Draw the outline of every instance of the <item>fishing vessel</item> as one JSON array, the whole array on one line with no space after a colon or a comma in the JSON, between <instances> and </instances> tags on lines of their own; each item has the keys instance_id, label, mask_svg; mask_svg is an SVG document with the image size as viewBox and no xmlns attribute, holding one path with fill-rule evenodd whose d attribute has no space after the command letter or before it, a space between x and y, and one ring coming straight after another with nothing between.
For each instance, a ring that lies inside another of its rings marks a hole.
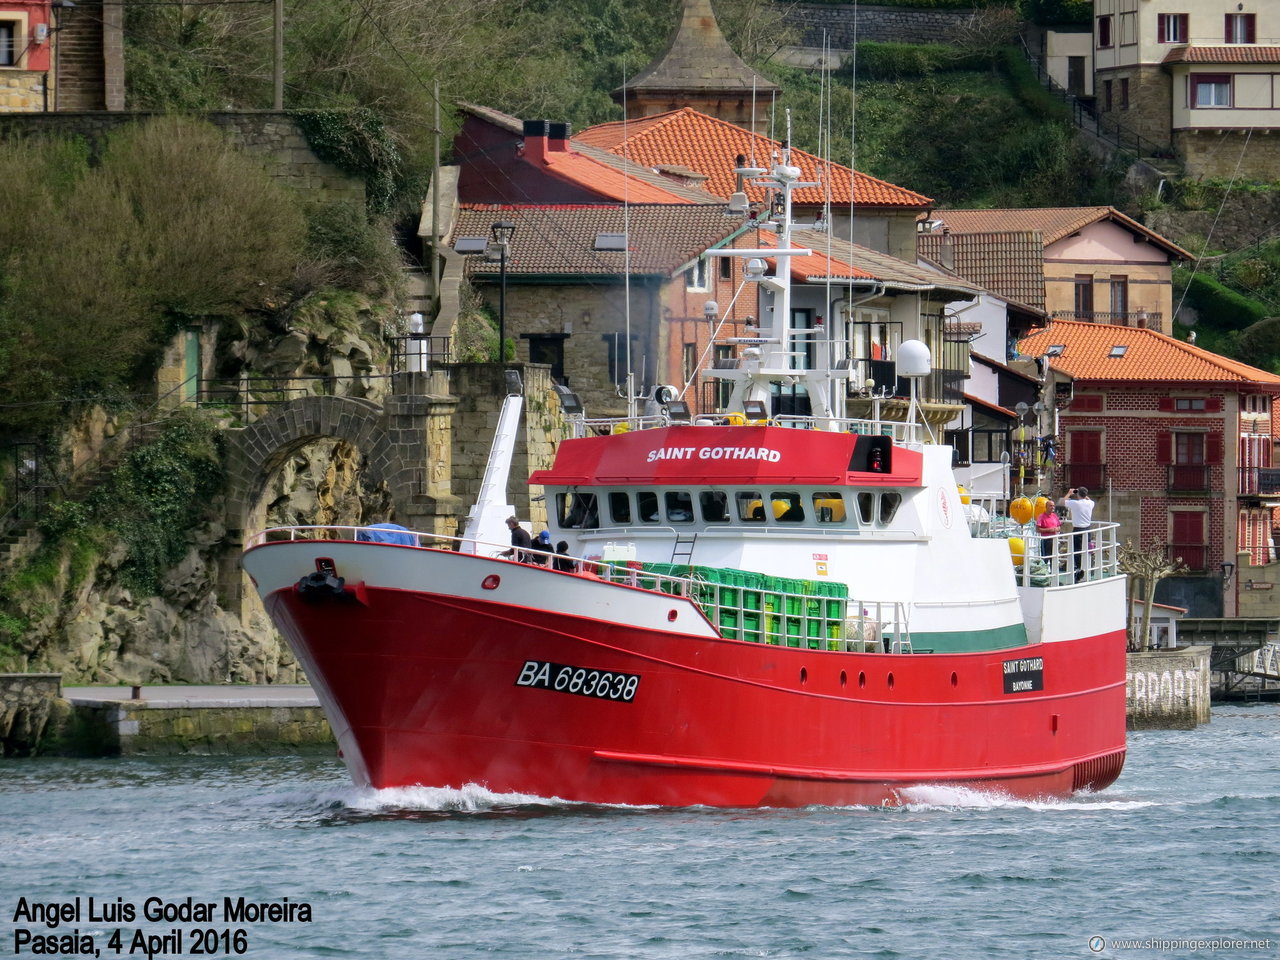
<instances>
[{"instance_id":1,"label":"fishing vessel","mask_svg":"<svg viewBox=\"0 0 1280 960\"><path fill-rule=\"evenodd\" d=\"M1118 777L1125 757L1125 579L1118 570L1116 524L1041 538L1005 497L981 503L957 484L950 448L933 441L914 409L900 422L847 418L832 399L845 389L838 363L800 370L790 352L789 261L812 251L793 247L790 192L801 183L784 150L770 168L741 171L777 195L769 244L723 252L743 259L771 302L740 363L707 372L730 382L727 409L699 417L663 390L617 421L588 421L580 407L565 406L576 435L560 443L553 464L529 479L543 490L555 553L511 549L505 528L505 481L519 396L506 400L481 498L456 539L390 527L277 527L251 537L243 561L270 614L299 657L325 709L354 782L375 787L480 785L492 791L604 803L735 807L899 803L921 785L951 784L1031 798L1102 789ZM782 376L803 383L812 406L806 415L777 416L769 392ZM898 373L910 379L928 372L929 350L909 340L897 347Z\"/></svg>"}]
</instances>

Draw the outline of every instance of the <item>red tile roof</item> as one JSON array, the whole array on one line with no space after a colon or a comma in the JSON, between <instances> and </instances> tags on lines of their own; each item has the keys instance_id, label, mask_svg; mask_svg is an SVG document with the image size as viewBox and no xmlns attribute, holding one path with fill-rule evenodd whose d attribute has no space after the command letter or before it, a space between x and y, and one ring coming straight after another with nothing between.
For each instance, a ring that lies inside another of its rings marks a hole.
<instances>
[{"instance_id":1,"label":"red tile roof","mask_svg":"<svg viewBox=\"0 0 1280 960\"><path fill-rule=\"evenodd\" d=\"M1219 355L1149 329L1086 322L1058 320L1018 343L1018 351L1025 356L1044 357L1055 345L1063 348L1060 354L1048 357L1050 364L1077 380L1216 383L1280 393L1280 377L1262 370ZM1123 356L1111 356L1115 346L1126 346Z\"/></svg>"},{"instance_id":2,"label":"red tile roof","mask_svg":"<svg viewBox=\"0 0 1280 960\"><path fill-rule=\"evenodd\" d=\"M1192 45L1171 49L1162 62L1166 64L1177 63L1246 63L1275 64L1280 63L1280 46L1259 46L1251 44L1229 44L1225 45L1204 46Z\"/></svg>"},{"instance_id":3,"label":"red tile roof","mask_svg":"<svg viewBox=\"0 0 1280 960\"><path fill-rule=\"evenodd\" d=\"M1142 236L1166 250L1171 256L1181 259L1194 259L1193 255L1109 205L1090 207L998 209L974 210L936 210L932 215L934 219L941 220L952 232L965 234L1016 231L1036 231L1041 234L1046 247L1096 222L1109 220Z\"/></svg>"},{"instance_id":4,"label":"red tile roof","mask_svg":"<svg viewBox=\"0 0 1280 960\"><path fill-rule=\"evenodd\" d=\"M952 299L971 299L981 293L977 287L963 280L937 273L864 246L839 239L818 231L797 230L792 233L792 247L811 249L811 255L791 258L792 278L797 281L811 283L850 280L872 280L881 282L889 290L915 292L940 291ZM767 231L759 231L754 242L763 248L777 245L777 235Z\"/></svg>"},{"instance_id":5,"label":"red tile roof","mask_svg":"<svg viewBox=\"0 0 1280 960\"><path fill-rule=\"evenodd\" d=\"M706 190L727 200L737 188L733 171L739 154L760 167L767 167L775 151L780 149L778 142L687 107L675 111L639 119L600 124L575 134L573 142L597 147L652 168L667 165L683 165L707 176ZM794 195L796 202L807 205L822 204L829 186L832 204L846 207L852 199L855 204L878 208L925 209L932 205L932 199L799 150L792 150L792 162L802 170L802 181L821 181L823 186L798 189ZM762 199L764 189L748 184L745 191L754 202Z\"/></svg>"}]
</instances>

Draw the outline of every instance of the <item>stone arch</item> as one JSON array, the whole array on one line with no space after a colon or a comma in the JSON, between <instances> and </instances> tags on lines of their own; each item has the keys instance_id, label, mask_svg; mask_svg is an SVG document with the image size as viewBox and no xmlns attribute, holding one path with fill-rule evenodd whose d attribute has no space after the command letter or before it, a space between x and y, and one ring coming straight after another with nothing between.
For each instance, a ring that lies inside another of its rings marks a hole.
<instances>
[{"instance_id":1,"label":"stone arch","mask_svg":"<svg viewBox=\"0 0 1280 960\"><path fill-rule=\"evenodd\" d=\"M224 606L244 614L242 603L246 595L240 560L249 521L271 475L293 452L318 439L342 439L365 455L368 478L377 483L386 483L398 521L417 530L454 534L463 510L451 487L451 422L458 400L449 394L448 372L436 371L428 374L398 374L384 405L362 398L339 396L310 396L283 404L247 427L227 431L224 550L219 570L219 587Z\"/></svg>"},{"instance_id":2,"label":"stone arch","mask_svg":"<svg viewBox=\"0 0 1280 960\"><path fill-rule=\"evenodd\" d=\"M228 431L228 483L226 512L228 530L246 531L253 508L262 495L269 478L292 454L309 443L321 439L336 439L348 443L366 455L370 479L377 483L387 481L386 469L391 459L383 406L368 400L348 397L310 396L284 404L274 412L241 429Z\"/></svg>"}]
</instances>

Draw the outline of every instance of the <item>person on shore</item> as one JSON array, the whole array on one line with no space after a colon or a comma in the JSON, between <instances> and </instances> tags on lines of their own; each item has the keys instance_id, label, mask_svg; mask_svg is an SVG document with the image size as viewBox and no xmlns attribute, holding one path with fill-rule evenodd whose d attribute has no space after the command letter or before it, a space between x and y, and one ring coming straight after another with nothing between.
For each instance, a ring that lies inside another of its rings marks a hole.
<instances>
[{"instance_id":1,"label":"person on shore","mask_svg":"<svg viewBox=\"0 0 1280 960\"><path fill-rule=\"evenodd\" d=\"M530 534L521 526L517 517L513 515L508 518L506 522L510 530L512 548L501 553L502 557L511 558L519 562L526 563L530 562L532 542Z\"/></svg>"},{"instance_id":2,"label":"person on shore","mask_svg":"<svg viewBox=\"0 0 1280 960\"><path fill-rule=\"evenodd\" d=\"M1075 581L1080 582L1085 577L1084 558L1089 542L1089 530L1092 525L1092 519L1095 503L1089 496L1088 487L1070 488L1065 496L1060 500L1060 504L1066 509L1072 525L1072 552L1074 560Z\"/></svg>"}]
</instances>

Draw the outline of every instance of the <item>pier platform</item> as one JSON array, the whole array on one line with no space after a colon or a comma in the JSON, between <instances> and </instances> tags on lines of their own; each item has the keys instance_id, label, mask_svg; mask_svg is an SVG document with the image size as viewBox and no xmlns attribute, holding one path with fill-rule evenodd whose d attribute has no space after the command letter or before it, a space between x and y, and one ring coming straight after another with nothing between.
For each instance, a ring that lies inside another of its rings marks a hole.
<instances>
[{"instance_id":1,"label":"pier platform","mask_svg":"<svg viewBox=\"0 0 1280 960\"><path fill-rule=\"evenodd\" d=\"M53 724L39 752L46 754L91 755L268 754L272 753L331 752L337 748L314 691L307 685L174 686L64 687L61 696L67 707Z\"/></svg>"}]
</instances>

